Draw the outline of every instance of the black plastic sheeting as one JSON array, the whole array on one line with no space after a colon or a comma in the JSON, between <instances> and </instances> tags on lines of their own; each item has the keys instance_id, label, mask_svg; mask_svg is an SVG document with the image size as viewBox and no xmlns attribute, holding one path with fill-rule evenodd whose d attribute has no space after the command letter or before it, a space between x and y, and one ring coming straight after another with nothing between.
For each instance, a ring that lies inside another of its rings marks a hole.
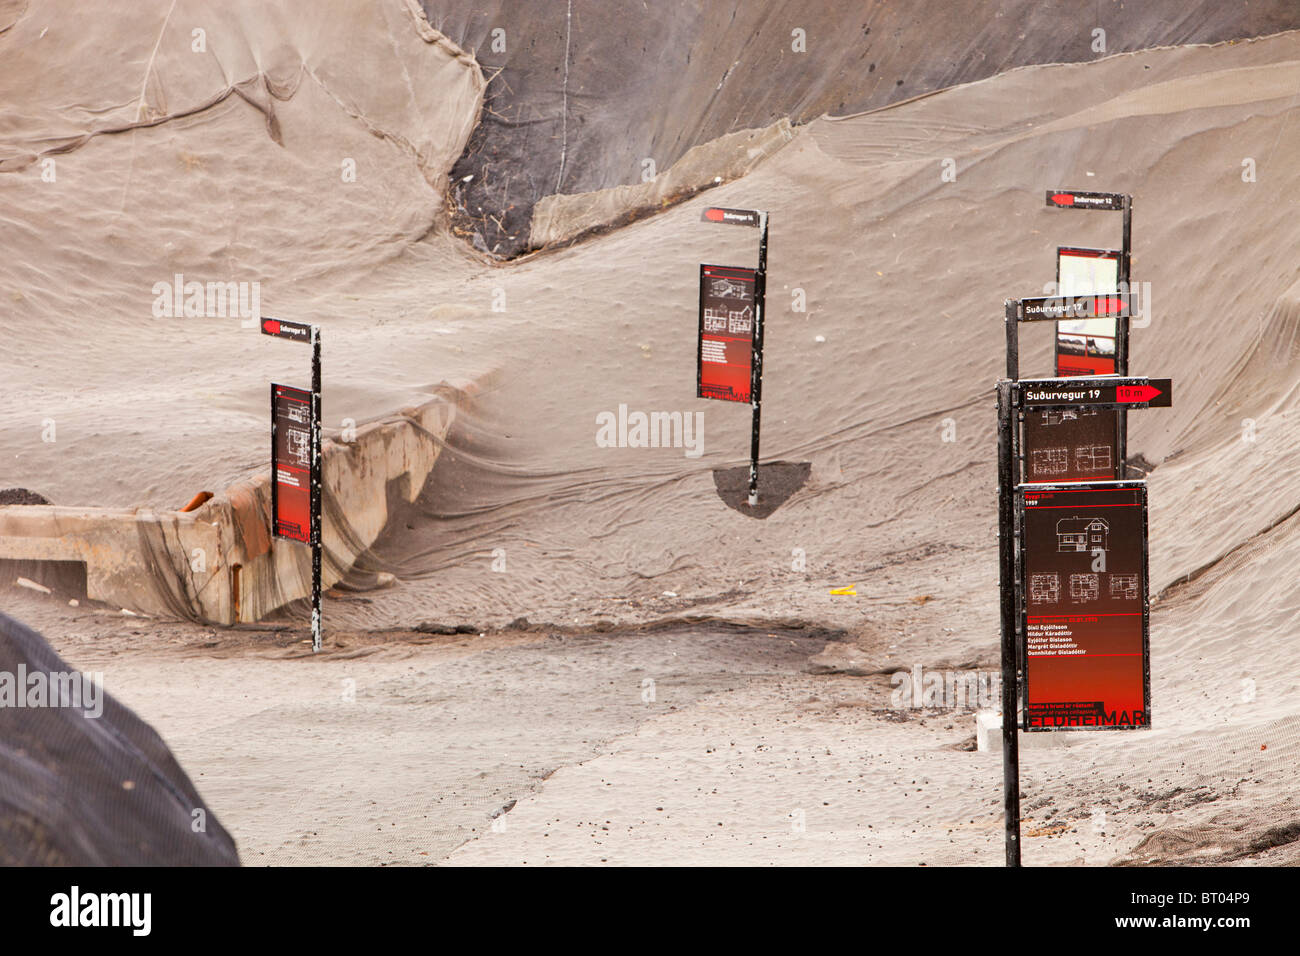
<instances>
[{"instance_id":1,"label":"black plastic sheeting","mask_svg":"<svg viewBox=\"0 0 1300 956\"><path fill-rule=\"evenodd\" d=\"M692 147L738 129L761 127L788 116L795 122L867 110L1025 65L1082 61L1145 48L1251 37L1300 28L1300 0L842 0L494 0L422 0L430 23L477 58L489 80L482 120L452 174L458 229L480 247L504 258L527 250L532 207L541 197L641 182L651 159L657 172L666 169Z\"/></svg>"},{"instance_id":2,"label":"black plastic sheeting","mask_svg":"<svg viewBox=\"0 0 1300 956\"><path fill-rule=\"evenodd\" d=\"M103 711L96 717L89 697L66 697L63 705L45 706L16 706L17 698L0 703L0 865L162 865L239 865L235 842L220 824L158 734L131 711L101 690L98 699ZM34 688L32 674L61 675L74 673L37 632L0 613L0 675L19 690ZM29 704L42 701L30 693L23 700Z\"/></svg>"}]
</instances>

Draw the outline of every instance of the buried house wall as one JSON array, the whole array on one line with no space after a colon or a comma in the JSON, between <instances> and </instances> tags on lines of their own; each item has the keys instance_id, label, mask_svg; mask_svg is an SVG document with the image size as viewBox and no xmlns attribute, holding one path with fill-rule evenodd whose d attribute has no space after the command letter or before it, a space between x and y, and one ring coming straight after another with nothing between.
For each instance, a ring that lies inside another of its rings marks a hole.
<instances>
[{"instance_id":1,"label":"buried house wall","mask_svg":"<svg viewBox=\"0 0 1300 956\"><path fill-rule=\"evenodd\" d=\"M192 512L105 509L31 505L0 507L0 559L85 562L87 597L146 614L227 625L258 620L282 606L311 595L311 548L271 536L270 471L221 491ZM324 441L322 449L322 585L328 587L340 580L381 534L388 521L389 490L396 487L407 501L415 501L435 466L457 410L472 388L401 411L393 419L361 426L352 442Z\"/></svg>"}]
</instances>

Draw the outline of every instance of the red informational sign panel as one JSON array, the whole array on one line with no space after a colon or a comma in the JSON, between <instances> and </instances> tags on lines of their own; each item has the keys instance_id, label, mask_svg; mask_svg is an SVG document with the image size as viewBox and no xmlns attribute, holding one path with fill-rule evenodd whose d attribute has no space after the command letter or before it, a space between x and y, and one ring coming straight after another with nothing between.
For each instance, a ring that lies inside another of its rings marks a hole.
<instances>
[{"instance_id":1,"label":"red informational sign panel","mask_svg":"<svg viewBox=\"0 0 1300 956\"><path fill-rule=\"evenodd\" d=\"M757 269L711 265L700 266L700 292L697 379L697 397L750 403L755 321L755 285Z\"/></svg>"},{"instance_id":2,"label":"red informational sign panel","mask_svg":"<svg viewBox=\"0 0 1300 956\"><path fill-rule=\"evenodd\" d=\"M272 505L274 534L306 543L312 543L313 475L312 437L313 433L313 397L310 391L273 383L272 388Z\"/></svg>"},{"instance_id":3,"label":"red informational sign panel","mask_svg":"<svg viewBox=\"0 0 1300 956\"><path fill-rule=\"evenodd\" d=\"M1020 511L1022 604L1020 614L1025 665L1024 730L1136 729L1150 726L1149 659L1147 586L1147 492L1145 482L1104 482L1078 485L1021 485L1016 492Z\"/></svg>"},{"instance_id":4,"label":"red informational sign panel","mask_svg":"<svg viewBox=\"0 0 1300 956\"><path fill-rule=\"evenodd\" d=\"M1055 355L1056 376L1084 376L1116 373L1116 320L1099 318L1083 319L1075 318L1058 322ZM1112 250L1063 247L1057 250L1057 281L1059 294L1066 297L1099 296L1118 292L1120 251Z\"/></svg>"}]
</instances>

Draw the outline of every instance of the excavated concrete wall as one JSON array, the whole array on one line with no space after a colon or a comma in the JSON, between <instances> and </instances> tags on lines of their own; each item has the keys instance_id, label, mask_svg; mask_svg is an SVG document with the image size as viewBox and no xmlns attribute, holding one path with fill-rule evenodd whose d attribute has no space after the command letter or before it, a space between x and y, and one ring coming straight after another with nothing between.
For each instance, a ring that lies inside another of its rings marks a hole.
<instances>
[{"instance_id":1,"label":"excavated concrete wall","mask_svg":"<svg viewBox=\"0 0 1300 956\"><path fill-rule=\"evenodd\" d=\"M0 559L85 562L87 597L142 613L224 625L256 621L288 603L311 596L310 548L271 536L270 470L249 481L236 483L190 512L15 505L0 507ZM477 390L477 384L468 383L420 406L404 409L390 420L361 426L352 442L324 441L322 450L323 542L322 582L326 588L340 580L386 527L390 492L414 502L434 468L458 410Z\"/></svg>"}]
</instances>

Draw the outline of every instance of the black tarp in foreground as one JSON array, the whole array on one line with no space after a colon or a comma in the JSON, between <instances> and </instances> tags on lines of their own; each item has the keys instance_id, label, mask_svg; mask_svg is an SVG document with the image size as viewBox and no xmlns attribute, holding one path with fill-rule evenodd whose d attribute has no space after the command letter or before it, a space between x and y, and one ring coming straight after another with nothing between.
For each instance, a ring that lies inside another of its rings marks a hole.
<instances>
[{"instance_id":1,"label":"black tarp in foreground","mask_svg":"<svg viewBox=\"0 0 1300 956\"><path fill-rule=\"evenodd\" d=\"M36 631L0 613L0 865L99 865L112 866L239 865L235 843L205 803L160 736L134 713L100 689L91 689Z\"/></svg>"}]
</instances>

